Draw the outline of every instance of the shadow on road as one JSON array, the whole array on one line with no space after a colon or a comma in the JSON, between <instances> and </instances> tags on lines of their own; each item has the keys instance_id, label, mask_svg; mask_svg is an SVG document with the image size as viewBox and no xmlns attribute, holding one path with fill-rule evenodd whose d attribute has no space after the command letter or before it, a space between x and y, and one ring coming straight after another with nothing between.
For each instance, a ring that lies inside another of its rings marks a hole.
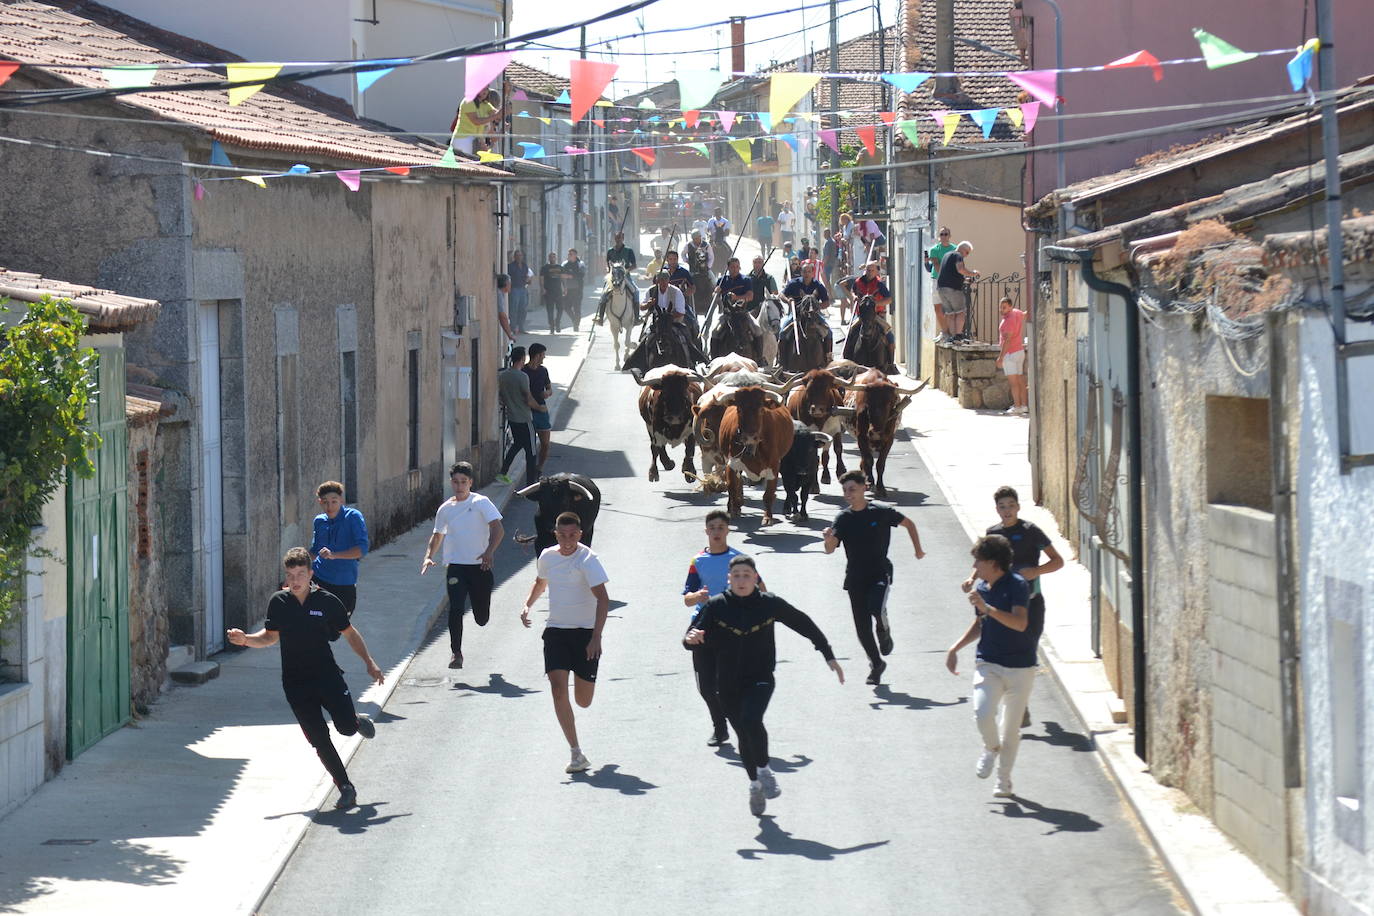
<instances>
[{"instance_id":1,"label":"shadow on road","mask_svg":"<svg viewBox=\"0 0 1374 916\"><path fill-rule=\"evenodd\" d=\"M596 788L611 789L625 795L645 795L650 790L659 787L631 774L620 772L617 764L607 764L594 771L578 774L573 774L565 784L585 784Z\"/></svg>"},{"instance_id":2,"label":"shadow on road","mask_svg":"<svg viewBox=\"0 0 1374 916\"><path fill-rule=\"evenodd\" d=\"M940 702L925 698L917 697L901 692L895 691L885 685L878 685L872 691L877 700L868 704L873 709L880 709L884 707L894 707L910 709L916 711L922 711L933 708L948 707L962 705L968 701L967 697L961 697L952 702Z\"/></svg>"},{"instance_id":3,"label":"shadow on road","mask_svg":"<svg viewBox=\"0 0 1374 916\"><path fill-rule=\"evenodd\" d=\"M800 769L812 763L813 759L798 753L792 760L778 757L770 757L770 766L775 773L784 774L794 773ZM715 755L729 762L733 766L743 768L742 761L731 743L727 743L715 748Z\"/></svg>"},{"instance_id":4,"label":"shadow on road","mask_svg":"<svg viewBox=\"0 0 1374 916\"><path fill-rule=\"evenodd\" d=\"M1032 819L1041 821L1053 827L1043 835L1051 835L1061 832L1091 832L1101 829L1102 824L1084 813L1047 807L1019 796L1014 796L1004 803L1000 813L1005 817L1017 819Z\"/></svg>"},{"instance_id":5,"label":"shadow on road","mask_svg":"<svg viewBox=\"0 0 1374 916\"><path fill-rule=\"evenodd\" d=\"M451 685L453 690L464 690L476 693L487 694L508 698L516 698L539 693L539 690L521 687L505 680L502 674L498 673L489 674L489 682L485 685L475 686L462 682L455 682Z\"/></svg>"},{"instance_id":6,"label":"shadow on road","mask_svg":"<svg viewBox=\"0 0 1374 916\"><path fill-rule=\"evenodd\" d=\"M1056 747L1066 747L1078 752L1090 752L1096 749L1094 737L1067 731L1058 723L1053 721L1044 721L1045 736L1027 733L1022 736L1023 740L1039 741Z\"/></svg>"},{"instance_id":7,"label":"shadow on road","mask_svg":"<svg viewBox=\"0 0 1374 916\"><path fill-rule=\"evenodd\" d=\"M816 861L829 861L839 856L874 849L888 844L888 840L865 843L849 847L836 847L814 840L800 839L779 827L774 816L760 816L760 831L756 838L763 848L759 849L738 849L737 854L743 859L757 861L763 854L799 856Z\"/></svg>"},{"instance_id":8,"label":"shadow on road","mask_svg":"<svg viewBox=\"0 0 1374 916\"><path fill-rule=\"evenodd\" d=\"M365 833L368 829L385 824L393 820L412 816L410 812L387 815L378 815L378 806L388 802L363 802L349 810L327 809L313 809L266 816L263 820L272 820L303 815L308 816L313 824L325 827L330 827L342 834L351 835L359 835Z\"/></svg>"}]
</instances>

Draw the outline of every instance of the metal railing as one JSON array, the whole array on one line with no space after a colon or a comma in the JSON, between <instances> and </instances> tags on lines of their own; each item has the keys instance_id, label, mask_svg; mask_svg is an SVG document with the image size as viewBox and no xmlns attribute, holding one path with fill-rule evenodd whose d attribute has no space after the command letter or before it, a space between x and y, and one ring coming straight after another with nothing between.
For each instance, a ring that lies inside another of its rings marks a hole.
<instances>
[{"instance_id":1,"label":"metal railing","mask_svg":"<svg viewBox=\"0 0 1374 916\"><path fill-rule=\"evenodd\" d=\"M971 339L990 344L999 344L1000 300L1004 297L1010 297L1014 307L1020 309L1023 283L1023 277L1018 271L1006 276L991 273L967 284L966 289L969 295L970 307L969 323L966 332Z\"/></svg>"}]
</instances>

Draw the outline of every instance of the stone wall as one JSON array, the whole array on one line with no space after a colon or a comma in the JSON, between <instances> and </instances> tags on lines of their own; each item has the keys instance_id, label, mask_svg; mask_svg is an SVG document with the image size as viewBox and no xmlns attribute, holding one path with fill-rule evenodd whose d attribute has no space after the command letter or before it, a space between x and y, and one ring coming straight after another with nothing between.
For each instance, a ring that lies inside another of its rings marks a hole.
<instances>
[{"instance_id":1,"label":"stone wall","mask_svg":"<svg viewBox=\"0 0 1374 916\"><path fill-rule=\"evenodd\" d=\"M162 458L156 418L149 422L131 423L128 432L128 502L130 685L131 703L140 714L157 696L165 678L169 643L166 592L161 566L162 528L157 506L158 474Z\"/></svg>"},{"instance_id":2,"label":"stone wall","mask_svg":"<svg viewBox=\"0 0 1374 916\"><path fill-rule=\"evenodd\" d=\"M1006 410L1012 403L1008 380L996 363L1000 347L974 342L964 342L956 344L942 343L936 345L934 385L959 401L961 406L967 409Z\"/></svg>"}]
</instances>

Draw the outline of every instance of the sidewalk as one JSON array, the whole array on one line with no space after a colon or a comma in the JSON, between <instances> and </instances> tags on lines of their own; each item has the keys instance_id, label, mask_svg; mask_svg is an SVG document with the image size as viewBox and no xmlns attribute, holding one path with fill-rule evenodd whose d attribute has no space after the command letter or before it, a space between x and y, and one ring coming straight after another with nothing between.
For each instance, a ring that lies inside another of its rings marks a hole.
<instances>
[{"instance_id":1,"label":"sidewalk","mask_svg":"<svg viewBox=\"0 0 1374 916\"><path fill-rule=\"evenodd\" d=\"M1022 516L1047 532L1067 564L1064 569L1042 580L1048 611L1041 648L1051 674L1059 683L1087 733L1094 738L1103 763L1182 892L1197 913L1297 914L1297 909L1257 865L1237 849L1211 821L1201 814L1183 792L1158 784L1134 752L1132 730L1113 721L1110 707L1115 698L1102 666L1090 650L1090 571L1074 561L1075 551L1061 535L1051 513L1031 504L1031 471L1027 455L1028 419L966 410L953 399L933 388L915 396L902 418L914 444L972 541L997 521L991 494L1001 485L1013 486L1021 496ZM979 460L969 461L970 450L975 449Z\"/></svg>"},{"instance_id":2,"label":"sidewalk","mask_svg":"<svg viewBox=\"0 0 1374 916\"><path fill-rule=\"evenodd\" d=\"M278 649L221 652L219 677L202 686L174 688L162 696L147 717L99 741L0 823L0 912L185 914L190 913L253 913L333 787L310 746L304 740L280 692ZM386 678L384 685L370 685L358 657L341 642L334 649L361 711L373 714L384 737L388 714L379 714L417 648L447 606L441 571L419 579L418 568L431 527L426 521L363 559L355 621ZM551 346L547 364L556 389L550 404L555 415L582 366L589 345L584 334L526 335L521 342L543 341ZM492 485L481 491L504 508L514 488ZM346 763L364 739L333 737ZM523 462L518 459L511 476L523 481Z\"/></svg>"}]
</instances>

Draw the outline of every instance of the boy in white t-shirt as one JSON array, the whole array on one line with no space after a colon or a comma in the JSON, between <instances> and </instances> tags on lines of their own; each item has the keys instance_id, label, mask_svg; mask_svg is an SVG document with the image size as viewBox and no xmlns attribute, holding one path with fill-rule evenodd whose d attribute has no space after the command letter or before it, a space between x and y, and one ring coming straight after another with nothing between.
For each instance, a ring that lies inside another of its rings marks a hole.
<instances>
[{"instance_id":1,"label":"boy in white t-shirt","mask_svg":"<svg viewBox=\"0 0 1374 916\"><path fill-rule=\"evenodd\" d=\"M434 563L433 556L442 544L449 602L448 617L451 650L450 669L463 668L462 640L464 607L470 600L474 621L484 627L489 620L491 599L494 583L492 568L493 555L504 536L501 513L487 497L472 491L475 473L471 463L456 462L450 469L450 479L454 495L439 506L435 523L420 570L422 576Z\"/></svg>"},{"instance_id":2,"label":"boy in white t-shirt","mask_svg":"<svg viewBox=\"0 0 1374 916\"><path fill-rule=\"evenodd\" d=\"M588 708L592 703L602 647L601 640L609 609L609 598L605 585L608 577L597 555L580 542L581 532L580 518L573 512L564 512L556 518L555 533L558 545L544 549L537 560L537 575L521 614L521 621L528 629L532 604L549 588L549 615L543 635L546 673L550 681L555 712L571 751L571 760L565 771L570 774L587 771L590 765L579 745L573 708L569 700L569 673L574 675L574 698L578 706Z\"/></svg>"}]
</instances>

